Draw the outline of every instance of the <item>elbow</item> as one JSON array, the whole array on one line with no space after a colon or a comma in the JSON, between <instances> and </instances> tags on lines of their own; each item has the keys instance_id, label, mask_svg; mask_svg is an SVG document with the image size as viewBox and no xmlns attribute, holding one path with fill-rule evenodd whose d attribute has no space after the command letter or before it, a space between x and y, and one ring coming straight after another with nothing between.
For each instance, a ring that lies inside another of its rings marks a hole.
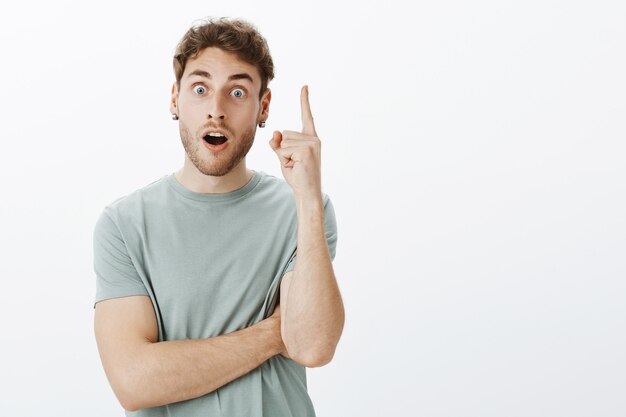
<instances>
[{"instance_id":1,"label":"elbow","mask_svg":"<svg viewBox=\"0 0 626 417\"><path fill-rule=\"evenodd\" d=\"M111 380L111 386L120 404L126 411L133 412L148 407L145 400L141 394L142 389L128 374L124 375L123 372L121 376L119 373L117 378Z\"/></svg>"},{"instance_id":2,"label":"elbow","mask_svg":"<svg viewBox=\"0 0 626 417\"><path fill-rule=\"evenodd\" d=\"M120 403L122 407L123 407L125 411L132 412L137 411L141 409L141 407L132 402L124 401L123 402L120 398Z\"/></svg>"},{"instance_id":3,"label":"elbow","mask_svg":"<svg viewBox=\"0 0 626 417\"><path fill-rule=\"evenodd\" d=\"M123 395L118 395L118 399L122 407L127 411L132 412L137 411L145 407L141 404L139 399L134 395L127 393Z\"/></svg>"},{"instance_id":4,"label":"elbow","mask_svg":"<svg viewBox=\"0 0 626 417\"><path fill-rule=\"evenodd\" d=\"M132 391L130 384L118 382L117 384L111 384L114 392L120 404L124 410L131 412L141 409L137 396Z\"/></svg>"},{"instance_id":5,"label":"elbow","mask_svg":"<svg viewBox=\"0 0 626 417\"><path fill-rule=\"evenodd\" d=\"M310 368L322 367L330 363L334 355L334 348L332 349L323 349L311 350L304 352L300 352L294 355L290 355L294 361L305 367Z\"/></svg>"},{"instance_id":6,"label":"elbow","mask_svg":"<svg viewBox=\"0 0 626 417\"><path fill-rule=\"evenodd\" d=\"M124 409L125 411L132 412L138 411L142 409L142 408L146 408L148 407L143 407L135 404L131 402L132 403L122 403L120 400L120 403Z\"/></svg>"},{"instance_id":7,"label":"elbow","mask_svg":"<svg viewBox=\"0 0 626 417\"><path fill-rule=\"evenodd\" d=\"M300 365L310 368L322 367L331 362L334 356L338 340L339 339L326 339L319 336L314 343L310 343L307 347L306 343L302 343L298 346L293 344L289 344L285 343L289 357ZM284 336L282 340L287 340Z\"/></svg>"},{"instance_id":8,"label":"elbow","mask_svg":"<svg viewBox=\"0 0 626 417\"><path fill-rule=\"evenodd\" d=\"M141 409L149 407L141 397L137 391L132 392L132 390L127 389L121 390L119 394L116 394L121 406L127 411L132 412L137 411Z\"/></svg>"}]
</instances>

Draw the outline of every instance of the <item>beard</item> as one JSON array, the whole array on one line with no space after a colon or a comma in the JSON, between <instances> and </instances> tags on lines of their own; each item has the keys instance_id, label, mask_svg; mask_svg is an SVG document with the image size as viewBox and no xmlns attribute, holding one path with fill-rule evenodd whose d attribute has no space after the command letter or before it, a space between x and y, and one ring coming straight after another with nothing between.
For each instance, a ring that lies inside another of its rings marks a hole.
<instances>
[{"instance_id":1,"label":"beard","mask_svg":"<svg viewBox=\"0 0 626 417\"><path fill-rule=\"evenodd\" d=\"M254 141L256 130L256 126L243 132L239 138L235 138L231 130L222 125L218 126L229 133L228 140L230 142L227 148L219 152L212 152L205 147L201 142L203 138L196 139L182 122L179 122L179 129L182 142L187 155L190 160L201 173L208 176L223 176L227 174L242 161L249 151ZM201 154L207 153L211 156L206 157Z\"/></svg>"}]
</instances>

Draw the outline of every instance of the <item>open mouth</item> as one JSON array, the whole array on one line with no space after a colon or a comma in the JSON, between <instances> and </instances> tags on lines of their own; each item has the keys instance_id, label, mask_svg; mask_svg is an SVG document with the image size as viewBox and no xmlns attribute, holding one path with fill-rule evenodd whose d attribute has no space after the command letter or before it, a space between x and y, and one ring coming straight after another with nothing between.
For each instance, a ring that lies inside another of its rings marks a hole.
<instances>
[{"instance_id":1,"label":"open mouth","mask_svg":"<svg viewBox=\"0 0 626 417\"><path fill-rule=\"evenodd\" d=\"M208 143L212 145L220 145L224 143L228 140L228 138L221 134L217 133L210 133L204 136L204 140Z\"/></svg>"}]
</instances>

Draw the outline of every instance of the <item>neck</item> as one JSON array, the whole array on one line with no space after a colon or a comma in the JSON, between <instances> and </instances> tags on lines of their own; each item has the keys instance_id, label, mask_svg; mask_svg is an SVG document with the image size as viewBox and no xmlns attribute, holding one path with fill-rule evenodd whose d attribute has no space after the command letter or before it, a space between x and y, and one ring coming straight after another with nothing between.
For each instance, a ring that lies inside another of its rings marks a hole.
<instances>
[{"instance_id":1,"label":"neck","mask_svg":"<svg viewBox=\"0 0 626 417\"><path fill-rule=\"evenodd\" d=\"M219 194L233 191L243 187L253 177L254 172L246 168L245 158L227 174L223 176L212 176L206 175L199 171L188 158L185 158L184 166L175 173L175 177L181 185L193 192L207 194Z\"/></svg>"}]
</instances>

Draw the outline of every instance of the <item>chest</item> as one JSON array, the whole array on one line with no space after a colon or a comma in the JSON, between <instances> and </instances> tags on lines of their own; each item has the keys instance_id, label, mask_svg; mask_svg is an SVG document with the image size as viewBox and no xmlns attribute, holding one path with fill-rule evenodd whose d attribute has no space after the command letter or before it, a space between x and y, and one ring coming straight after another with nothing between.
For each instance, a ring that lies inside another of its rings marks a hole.
<instances>
[{"instance_id":1,"label":"chest","mask_svg":"<svg viewBox=\"0 0 626 417\"><path fill-rule=\"evenodd\" d=\"M161 213L158 218L146 219L146 226L140 239L138 258L142 260L142 268L153 293L165 334L171 339L211 337L248 326L260 311L274 282L280 277L296 247L296 226L295 219L280 213L259 212L257 216L239 217L235 215L224 216L219 213L191 213L182 216L178 213Z\"/></svg>"}]
</instances>

